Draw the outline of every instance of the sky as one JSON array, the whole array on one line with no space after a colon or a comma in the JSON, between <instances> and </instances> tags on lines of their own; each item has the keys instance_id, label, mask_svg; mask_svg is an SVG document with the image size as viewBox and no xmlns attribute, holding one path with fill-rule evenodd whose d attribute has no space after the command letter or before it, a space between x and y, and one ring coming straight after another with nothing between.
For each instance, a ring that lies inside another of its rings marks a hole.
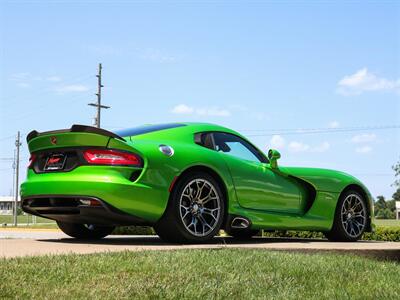
<instances>
[{"instance_id":1,"label":"sky","mask_svg":"<svg viewBox=\"0 0 400 300\"><path fill-rule=\"evenodd\" d=\"M164 1L160 2L94 1L1 1L0 9L0 196L12 193L13 179L12 159L16 132L20 130L24 138L21 150L21 178L25 177L29 153L25 140L27 133L34 129L40 131L68 128L73 124L93 124L95 109L86 104L95 101L97 64L103 63L103 103L113 108L102 112L102 128L113 130L145 124L181 121L197 121L215 123L235 129L246 136L264 151L274 147L281 152L280 165L317 167L342 170L355 176L367 185L373 196L381 195L390 198L394 191L394 173L391 167L400 157L400 3L395 1L320 1L245 1Z\"/></svg>"}]
</instances>

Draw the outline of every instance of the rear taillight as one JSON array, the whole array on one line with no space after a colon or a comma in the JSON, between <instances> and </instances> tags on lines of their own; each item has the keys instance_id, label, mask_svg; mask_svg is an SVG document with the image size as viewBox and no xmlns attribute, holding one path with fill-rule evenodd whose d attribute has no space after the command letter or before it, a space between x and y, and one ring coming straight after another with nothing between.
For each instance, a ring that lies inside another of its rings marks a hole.
<instances>
[{"instance_id":1,"label":"rear taillight","mask_svg":"<svg viewBox=\"0 0 400 300\"><path fill-rule=\"evenodd\" d=\"M33 164L36 158L36 155L35 154L31 154L29 159L28 168L32 167Z\"/></svg>"},{"instance_id":2,"label":"rear taillight","mask_svg":"<svg viewBox=\"0 0 400 300\"><path fill-rule=\"evenodd\" d=\"M85 159L89 164L110 165L122 165L137 166L141 166L141 159L136 154L113 150L94 149L84 150L83 154Z\"/></svg>"}]
</instances>

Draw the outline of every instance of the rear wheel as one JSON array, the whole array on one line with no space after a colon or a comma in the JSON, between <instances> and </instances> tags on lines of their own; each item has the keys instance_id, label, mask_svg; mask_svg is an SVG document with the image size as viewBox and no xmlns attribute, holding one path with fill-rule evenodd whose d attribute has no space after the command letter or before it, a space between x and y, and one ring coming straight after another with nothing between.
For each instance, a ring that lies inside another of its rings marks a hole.
<instances>
[{"instance_id":1,"label":"rear wheel","mask_svg":"<svg viewBox=\"0 0 400 300\"><path fill-rule=\"evenodd\" d=\"M361 194L354 190L350 190L342 195L338 203L335 214L334 222L331 231L325 233L325 236L331 241L336 241L351 242L356 241L361 238L366 228L368 219L368 212L365 200Z\"/></svg>"},{"instance_id":2,"label":"rear wheel","mask_svg":"<svg viewBox=\"0 0 400 300\"><path fill-rule=\"evenodd\" d=\"M69 223L56 221L58 226L65 234L78 239L100 239L112 233L115 227L109 226L102 226L91 224L85 224Z\"/></svg>"},{"instance_id":3,"label":"rear wheel","mask_svg":"<svg viewBox=\"0 0 400 300\"><path fill-rule=\"evenodd\" d=\"M214 178L208 174L203 172L194 172L178 181L171 195L170 202L162 218L154 227L157 234L164 240L170 242L185 243L204 242L209 240L217 234L221 226L223 220L225 209L225 204L222 191Z\"/></svg>"}]
</instances>

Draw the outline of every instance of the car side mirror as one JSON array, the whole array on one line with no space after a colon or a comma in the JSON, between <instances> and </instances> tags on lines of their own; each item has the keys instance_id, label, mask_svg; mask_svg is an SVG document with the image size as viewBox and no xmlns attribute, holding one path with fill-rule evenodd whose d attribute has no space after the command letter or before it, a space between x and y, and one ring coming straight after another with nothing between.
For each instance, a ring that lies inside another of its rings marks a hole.
<instances>
[{"instance_id":1,"label":"car side mirror","mask_svg":"<svg viewBox=\"0 0 400 300\"><path fill-rule=\"evenodd\" d=\"M271 149L268 152L268 160L269 158L271 168L276 169L278 168L278 164L277 161L281 156L281 155L277 150Z\"/></svg>"}]
</instances>

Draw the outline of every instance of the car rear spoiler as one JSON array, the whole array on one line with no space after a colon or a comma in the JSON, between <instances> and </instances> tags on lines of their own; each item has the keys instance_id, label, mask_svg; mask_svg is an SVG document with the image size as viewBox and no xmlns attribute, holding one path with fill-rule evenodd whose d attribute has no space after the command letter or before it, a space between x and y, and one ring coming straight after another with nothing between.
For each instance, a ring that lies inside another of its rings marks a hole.
<instances>
[{"instance_id":1,"label":"car rear spoiler","mask_svg":"<svg viewBox=\"0 0 400 300\"><path fill-rule=\"evenodd\" d=\"M50 131L43 132L39 133L38 131L34 130L30 132L27 136L27 142L28 142L34 138L41 136L55 134L61 133L76 132L91 133L101 135L118 139L125 141L127 141L125 139L114 133L100 128L85 125L81 125L75 124L69 129L65 129Z\"/></svg>"}]
</instances>

